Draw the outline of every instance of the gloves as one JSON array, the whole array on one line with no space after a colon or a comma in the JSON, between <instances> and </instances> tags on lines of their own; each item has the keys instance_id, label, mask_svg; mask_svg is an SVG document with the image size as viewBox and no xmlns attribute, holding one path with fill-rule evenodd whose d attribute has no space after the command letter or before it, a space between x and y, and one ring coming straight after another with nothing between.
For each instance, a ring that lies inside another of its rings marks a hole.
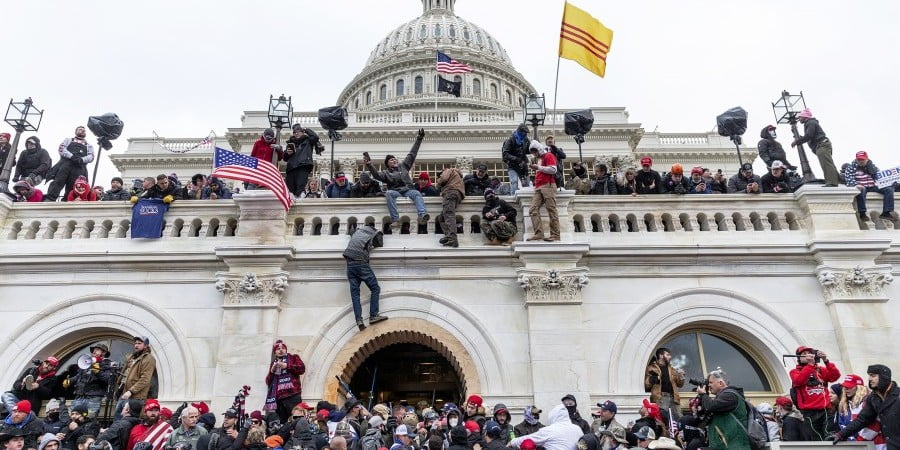
<instances>
[{"instance_id":1,"label":"gloves","mask_svg":"<svg viewBox=\"0 0 900 450\"><path fill-rule=\"evenodd\" d=\"M82 158L77 156L73 156L70 160L75 163L79 164L83 164L83 160Z\"/></svg>"},{"instance_id":2,"label":"gloves","mask_svg":"<svg viewBox=\"0 0 900 450\"><path fill-rule=\"evenodd\" d=\"M70 387L71 383L70 377L69 379L68 377L64 379L62 383L62 387L65 389L67 389Z\"/></svg>"},{"instance_id":3,"label":"gloves","mask_svg":"<svg viewBox=\"0 0 900 450\"><path fill-rule=\"evenodd\" d=\"M163 202L167 204L171 203L174 199L174 197L170 194L171 195L166 195L166 196L162 198Z\"/></svg>"},{"instance_id":4,"label":"gloves","mask_svg":"<svg viewBox=\"0 0 900 450\"><path fill-rule=\"evenodd\" d=\"M836 445L843 440L843 439L839 433L835 433L832 438L832 445Z\"/></svg>"},{"instance_id":5,"label":"gloves","mask_svg":"<svg viewBox=\"0 0 900 450\"><path fill-rule=\"evenodd\" d=\"M418 132L417 137L418 140L422 140L424 138L425 134L424 128L420 128Z\"/></svg>"},{"instance_id":6,"label":"gloves","mask_svg":"<svg viewBox=\"0 0 900 450\"><path fill-rule=\"evenodd\" d=\"M388 430L392 430L396 429L397 425L397 420L393 415L387 419L387 426Z\"/></svg>"},{"instance_id":7,"label":"gloves","mask_svg":"<svg viewBox=\"0 0 900 450\"><path fill-rule=\"evenodd\" d=\"M129 201L133 204L137 203L138 199L138 196L131 196Z\"/></svg>"},{"instance_id":8,"label":"gloves","mask_svg":"<svg viewBox=\"0 0 900 450\"><path fill-rule=\"evenodd\" d=\"M100 364L96 362L90 366L91 373L95 374L99 373L100 369Z\"/></svg>"},{"instance_id":9,"label":"gloves","mask_svg":"<svg viewBox=\"0 0 900 450\"><path fill-rule=\"evenodd\" d=\"M323 145L321 143L317 142L315 147L315 151L317 155L321 155L324 151L325 149Z\"/></svg>"}]
</instances>

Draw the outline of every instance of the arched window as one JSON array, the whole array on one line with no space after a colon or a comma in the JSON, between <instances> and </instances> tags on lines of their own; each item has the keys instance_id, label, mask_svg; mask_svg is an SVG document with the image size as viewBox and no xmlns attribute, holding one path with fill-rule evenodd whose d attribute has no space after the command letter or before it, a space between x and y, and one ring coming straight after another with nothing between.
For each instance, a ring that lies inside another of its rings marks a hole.
<instances>
[{"instance_id":1,"label":"arched window","mask_svg":"<svg viewBox=\"0 0 900 450\"><path fill-rule=\"evenodd\" d=\"M476 31L476 41L479 45L483 45L483 38L481 33L479 32L481 31Z\"/></svg>"},{"instance_id":2,"label":"arched window","mask_svg":"<svg viewBox=\"0 0 900 450\"><path fill-rule=\"evenodd\" d=\"M387 99L387 86L386 84L382 84L379 89L379 101L383 101Z\"/></svg>"},{"instance_id":3,"label":"arched window","mask_svg":"<svg viewBox=\"0 0 900 450\"><path fill-rule=\"evenodd\" d=\"M421 76L416 76L414 80L414 93L417 94L422 94L423 92L423 77Z\"/></svg>"},{"instance_id":4,"label":"arched window","mask_svg":"<svg viewBox=\"0 0 900 450\"><path fill-rule=\"evenodd\" d=\"M449 37L454 38L458 37L457 36L457 32L455 26L451 25L449 29Z\"/></svg>"},{"instance_id":5,"label":"arched window","mask_svg":"<svg viewBox=\"0 0 900 450\"><path fill-rule=\"evenodd\" d=\"M455 75L453 79L454 82L461 82L462 80L461 76L459 75Z\"/></svg>"},{"instance_id":6,"label":"arched window","mask_svg":"<svg viewBox=\"0 0 900 450\"><path fill-rule=\"evenodd\" d=\"M421 25L419 33L419 38L423 39L427 37L427 28L425 24Z\"/></svg>"},{"instance_id":7,"label":"arched window","mask_svg":"<svg viewBox=\"0 0 900 450\"><path fill-rule=\"evenodd\" d=\"M495 83L491 83L490 88L490 92L492 100L493 99L497 99L499 98L498 87Z\"/></svg>"},{"instance_id":8,"label":"arched window","mask_svg":"<svg viewBox=\"0 0 900 450\"><path fill-rule=\"evenodd\" d=\"M471 40L471 36L470 32L468 28L464 28L463 31L464 40L469 41Z\"/></svg>"},{"instance_id":9,"label":"arched window","mask_svg":"<svg viewBox=\"0 0 900 450\"><path fill-rule=\"evenodd\" d=\"M510 90L506 90L505 93L505 97L504 99L505 103L510 104L512 104L512 94Z\"/></svg>"},{"instance_id":10,"label":"arched window","mask_svg":"<svg viewBox=\"0 0 900 450\"><path fill-rule=\"evenodd\" d=\"M436 38L440 38L442 35L442 27L440 24L436 24L438 25L435 25L434 33L434 37Z\"/></svg>"},{"instance_id":11,"label":"arched window","mask_svg":"<svg viewBox=\"0 0 900 450\"><path fill-rule=\"evenodd\" d=\"M368 105L372 103L372 93L371 91L367 91L365 99L365 104Z\"/></svg>"},{"instance_id":12,"label":"arched window","mask_svg":"<svg viewBox=\"0 0 900 450\"><path fill-rule=\"evenodd\" d=\"M482 92L481 91L481 83L480 79L475 78L473 81L472 87L474 96L481 96Z\"/></svg>"},{"instance_id":13,"label":"arched window","mask_svg":"<svg viewBox=\"0 0 900 450\"><path fill-rule=\"evenodd\" d=\"M396 83L395 94L396 96L400 96L404 95L404 88L405 88L403 79L399 79Z\"/></svg>"},{"instance_id":14,"label":"arched window","mask_svg":"<svg viewBox=\"0 0 900 450\"><path fill-rule=\"evenodd\" d=\"M406 35L406 39L407 43L412 40L413 36L413 32L412 28L408 28L407 31Z\"/></svg>"},{"instance_id":15,"label":"arched window","mask_svg":"<svg viewBox=\"0 0 900 450\"><path fill-rule=\"evenodd\" d=\"M684 369L686 378L701 380L705 378L710 371L720 368L727 373L730 384L742 387L749 392L772 392L772 384L762 366L757 361L762 358L756 357L746 348L727 337L709 330L690 330L678 333L663 341L660 346L671 350L673 367ZM690 392L693 386L686 382L681 392Z\"/></svg>"},{"instance_id":16,"label":"arched window","mask_svg":"<svg viewBox=\"0 0 900 450\"><path fill-rule=\"evenodd\" d=\"M359 107L359 100L358 98L354 100L354 110L357 110Z\"/></svg>"}]
</instances>

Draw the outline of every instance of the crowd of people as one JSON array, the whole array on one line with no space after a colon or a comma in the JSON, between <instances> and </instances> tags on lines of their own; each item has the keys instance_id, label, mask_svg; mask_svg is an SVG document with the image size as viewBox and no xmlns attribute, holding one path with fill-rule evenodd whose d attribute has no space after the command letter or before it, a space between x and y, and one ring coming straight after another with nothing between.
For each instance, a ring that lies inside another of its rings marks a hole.
<instances>
[{"instance_id":1,"label":"crowd of people","mask_svg":"<svg viewBox=\"0 0 900 450\"><path fill-rule=\"evenodd\" d=\"M855 374L843 376L824 352L803 345L796 350L797 366L789 372L792 385L789 394L777 397L774 403L750 404L742 388L731 384L724 370L716 368L703 380L686 380L697 386L682 415L681 395L686 382L684 369L673 367L671 350L659 348L645 370L644 385L649 397L642 400L638 417L628 421L618 418L618 405L607 399L592 409L590 422L581 415L575 395L566 395L548 412L546 425L541 422L542 409L535 405L524 406L521 423L516 423L506 404L485 405L482 396L470 393L460 406L452 402L433 404L423 400L411 406L405 402L369 404L368 408L346 388L347 398L342 407L322 400L313 406L303 401L301 379L307 365L279 339L272 347L271 364L264 380L268 388L262 408L248 413L243 394L236 395L234 404L222 413L221 423L205 402L184 402L174 412L160 404L150 390L147 373L155 368L147 337L134 338L134 353L129 354L120 368L109 360L109 351L104 344L92 344L90 359L58 373L59 360L50 356L25 372L2 398L7 414L0 427L0 445L6 450L266 450L305 449L322 450L500 450L506 448L529 450L689 449L760 449L766 442L866 440L886 449L900 448L900 393L888 367L879 364L868 366L867 379ZM103 397L115 398L116 412L112 423L99 424L98 411Z\"/></svg>"}]
</instances>

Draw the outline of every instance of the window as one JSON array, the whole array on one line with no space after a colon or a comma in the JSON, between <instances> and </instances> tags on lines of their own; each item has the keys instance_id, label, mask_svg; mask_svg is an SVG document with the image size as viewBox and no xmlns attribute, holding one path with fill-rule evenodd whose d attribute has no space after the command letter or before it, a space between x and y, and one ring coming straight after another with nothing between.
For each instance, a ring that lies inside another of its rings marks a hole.
<instances>
[{"instance_id":1,"label":"window","mask_svg":"<svg viewBox=\"0 0 900 450\"><path fill-rule=\"evenodd\" d=\"M421 76L416 76L414 80L414 93L417 94L422 94L423 92L423 77Z\"/></svg>"},{"instance_id":2,"label":"window","mask_svg":"<svg viewBox=\"0 0 900 450\"><path fill-rule=\"evenodd\" d=\"M365 99L365 104L368 105L372 103L372 93L371 91L367 91Z\"/></svg>"},{"instance_id":3,"label":"window","mask_svg":"<svg viewBox=\"0 0 900 450\"><path fill-rule=\"evenodd\" d=\"M406 38L407 43L412 40L413 36L413 32L412 28L408 28L410 29L407 29Z\"/></svg>"},{"instance_id":4,"label":"window","mask_svg":"<svg viewBox=\"0 0 900 450\"><path fill-rule=\"evenodd\" d=\"M359 100L358 98L354 100L354 110L357 110L359 107Z\"/></svg>"},{"instance_id":5,"label":"window","mask_svg":"<svg viewBox=\"0 0 900 450\"><path fill-rule=\"evenodd\" d=\"M468 28L464 28L463 31L464 40L469 41L471 40L471 36L470 32Z\"/></svg>"},{"instance_id":6,"label":"window","mask_svg":"<svg viewBox=\"0 0 900 450\"><path fill-rule=\"evenodd\" d=\"M442 26L439 24L438 23L435 27L434 32L434 37L436 38L440 38L442 35Z\"/></svg>"},{"instance_id":7,"label":"window","mask_svg":"<svg viewBox=\"0 0 900 450\"><path fill-rule=\"evenodd\" d=\"M421 25L419 33L419 38L423 39L427 37L427 28L425 24Z\"/></svg>"},{"instance_id":8,"label":"window","mask_svg":"<svg viewBox=\"0 0 900 450\"><path fill-rule=\"evenodd\" d=\"M387 99L387 88L386 84L382 84L379 89L379 101L383 101Z\"/></svg>"},{"instance_id":9,"label":"window","mask_svg":"<svg viewBox=\"0 0 900 450\"><path fill-rule=\"evenodd\" d=\"M454 82L461 82L462 80L461 76L459 75L455 75L453 79Z\"/></svg>"},{"instance_id":10,"label":"window","mask_svg":"<svg viewBox=\"0 0 900 450\"><path fill-rule=\"evenodd\" d=\"M472 84L473 94L475 96L481 96L481 81L477 78L473 80L473 86Z\"/></svg>"},{"instance_id":11,"label":"window","mask_svg":"<svg viewBox=\"0 0 900 450\"><path fill-rule=\"evenodd\" d=\"M504 99L505 103L510 104L512 103L512 94L510 90L506 90Z\"/></svg>"},{"instance_id":12,"label":"window","mask_svg":"<svg viewBox=\"0 0 900 450\"><path fill-rule=\"evenodd\" d=\"M694 330L677 334L661 343L660 347L669 348L672 354L672 364L676 367L682 367L685 371L685 377L699 380L704 379L709 372L719 367L727 373L731 384L742 387L749 392L765 392L772 391L772 386L762 368L754 357L741 346L725 337L706 330ZM681 388L681 392L690 392L693 386L686 382L685 386Z\"/></svg>"},{"instance_id":13,"label":"window","mask_svg":"<svg viewBox=\"0 0 900 450\"><path fill-rule=\"evenodd\" d=\"M481 31L476 31L476 41L479 45L483 45L483 38L481 33L479 32Z\"/></svg>"},{"instance_id":14,"label":"window","mask_svg":"<svg viewBox=\"0 0 900 450\"><path fill-rule=\"evenodd\" d=\"M396 96L400 96L404 95L404 80L400 79L401 80L397 80L396 85L395 92Z\"/></svg>"},{"instance_id":15,"label":"window","mask_svg":"<svg viewBox=\"0 0 900 450\"><path fill-rule=\"evenodd\" d=\"M449 29L449 37L452 38L456 38L457 36L457 32L455 26L451 25Z\"/></svg>"},{"instance_id":16,"label":"window","mask_svg":"<svg viewBox=\"0 0 900 450\"><path fill-rule=\"evenodd\" d=\"M498 99L499 96L498 91L498 87L495 83L491 83L490 88L491 98L494 99Z\"/></svg>"}]
</instances>

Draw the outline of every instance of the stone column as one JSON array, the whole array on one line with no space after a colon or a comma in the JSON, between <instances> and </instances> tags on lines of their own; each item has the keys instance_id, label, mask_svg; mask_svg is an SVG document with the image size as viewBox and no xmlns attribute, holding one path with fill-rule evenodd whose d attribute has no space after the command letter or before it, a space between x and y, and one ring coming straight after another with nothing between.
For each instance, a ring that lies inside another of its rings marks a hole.
<instances>
[{"instance_id":1,"label":"stone column","mask_svg":"<svg viewBox=\"0 0 900 450\"><path fill-rule=\"evenodd\" d=\"M514 253L524 264L523 268L517 269L518 281L524 292L528 318L529 340L529 352L531 356L533 392L535 405L557 405L565 394L572 394L576 397L580 410L585 418L590 406L588 375L585 349L582 344L582 288L589 283L587 267L576 267L577 262L590 251L586 244L517 243L514 248Z\"/></svg>"}]
</instances>

